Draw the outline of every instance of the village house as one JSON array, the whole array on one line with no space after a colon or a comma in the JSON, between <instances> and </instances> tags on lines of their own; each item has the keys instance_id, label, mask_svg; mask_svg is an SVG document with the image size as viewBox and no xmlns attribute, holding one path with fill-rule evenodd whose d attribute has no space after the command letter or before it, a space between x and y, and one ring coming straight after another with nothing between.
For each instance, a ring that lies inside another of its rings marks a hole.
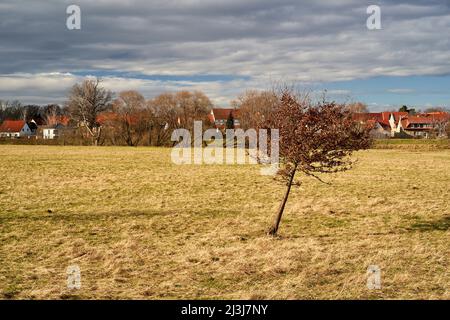
<instances>
[{"instance_id":1,"label":"village house","mask_svg":"<svg viewBox=\"0 0 450 320\"><path fill-rule=\"evenodd\" d=\"M387 138L391 137L400 138L429 138L433 135L440 137L445 135L444 130L439 130L441 125L450 120L450 114L443 112L438 112L426 113L415 115L411 115L406 112L381 112L379 113L358 113L354 114L353 118L360 123L366 123L372 127L371 134L374 138Z\"/></svg>"},{"instance_id":2,"label":"village house","mask_svg":"<svg viewBox=\"0 0 450 320\"><path fill-rule=\"evenodd\" d=\"M5 138L14 138L27 137L31 137L36 135L37 125L33 120L27 123L23 120L5 120L0 126L0 137Z\"/></svg>"},{"instance_id":3,"label":"village house","mask_svg":"<svg viewBox=\"0 0 450 320\"><path fill-rule=\"evenodd\" d=\"M366 123L372 127L371 134L374 138L388 138L393 136L392 128L395 127L395 123L403 116L407 116L408 112L381 112L377 113L357 113L353 115L353 119L361 123Z\"/></svg>"},{"instance_id":4,"label":"village house","mask_svg":"<svg viewBox=\"0 0 450 320\"><path fill-rule=\"evenodd\" d=\"M46 140L50 139L50 140L59 138L67 128L69 122L69 118L66 116L54 116L56 117L49 118L47 125L40 126L39 129L39 137L41 137Z\"/></svg>"},{"instance_id":5,"label":"village house","mask_svg":"<svg viewBox=\"0 0 450 320\"><path fill-rule=\"evenodd\" d=\"M58 139L64 129L67 128L62 124L58 123L58 124L51 125L49 126L45 126L41 127L42 133L42 138L45 139Z\"/></svg>"},{"instance_id":6,"label":"village house","mask_svg":"<svg viewBox=\"0 0 450 320\"><path fill-rule=\"evenodd\" d=\"M233 127L235 128L239 128L240 126L239 115L239 110L235 109L217 108L213 108L208 116L208 117L210 121L215 127L217 129L221 130L226 129L227 123L227 122L230 118L233 119Z\"/></svg>"}]
</instances>

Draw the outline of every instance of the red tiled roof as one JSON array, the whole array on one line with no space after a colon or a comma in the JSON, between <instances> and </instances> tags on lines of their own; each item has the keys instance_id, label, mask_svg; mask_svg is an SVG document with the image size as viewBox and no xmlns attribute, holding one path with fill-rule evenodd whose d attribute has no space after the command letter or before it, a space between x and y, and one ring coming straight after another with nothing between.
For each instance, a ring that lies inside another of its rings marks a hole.
<instances>
[{"instance_id":1,"label":"red tiled roof","mask_svg":"<svg viewBox=\"0 0 450 320\"><path fill-rule=\"evenodd\" d=\"M433 120L444 119L450 118L449 114L443 113L431 113L414 116L409 115L407 112L393 112L385 111L387 112L375 113L357 113L353 115L353 119L357 121L367 122L372 121L380 122L379 123L384 126L390 126L389 121L390 116L393 115L395 123L396 125L401 118L403 124L412 123L416 124L417 123L429 124L433 122Z\"/></svg>"},{"instance_id":2,"label":"red tiled roof","mask_svg":"<svg viewBox=\"0 0 450 320\"><path fill-rule=\"evenodd\" d=\"M397 122L398 122L399 118L402 117L406 117L409 115L408 112L395 112L385 111L387 112L382 112L382 119L384 122L388 122L391 114L394 116L394 121Z\"/></svg>"},{"instance_id":3,"label":"red tiled roof","mask_svg":"<svg viewBox=\"0 0 450 320\"><path fill-rule=\"evenodd\" d=\"M355 121L366 122L370 125L374 126L376 122L380 124L384 129L390 129L390 127L389 118L391 113L389 112L381 112L377 113L357 113L353 114L353 118Z\"/></svg>"},{"instance_id":4,"label":"red tiled roof","mask_svg":"<svg viewBox=\"0 0 450 320\"><path fill-rule=\"evenodd\" d=\"M429 117L417 116L413 116L409 117L405 117L401 122L403 128L406 129L410 129L409 126L412 124L420 124L429 125L433 123L433 119ZM415 127L411 129L413 129L429 130L432 128L428 126L425 127L419 128Z\"/></svg>"},{"instance_id":5,"label":"red tiled roof","mask_svg":"<svg viewBox=\"0 0 450 320\"><path fill-rule=\"evenodd\" d=\"M369 120L380 121L382 120L382 114L380 113L354 113L353 115L353 119L356 121L360 121L364 122Z\"/></svg>"},{"instance_id":6,"label":"red tiled roof","mask_svg":"<svg viewBox=\"0 0 450 320\"><path fill-rule=\"evenodd\" d=\"M450 121L450 113L444 112L432 112L423 114L419 115L421 116L425 116L430 118L434 120L435 121Z\"/></svg>"},{"instance_id":7,"label":"red tiled roof","mask_svg":"<svg viewBox=\"0 0 450 320\"><path fill-rule=\"evenodd\" d=\"M20 132L21 130L24 126L25 125L25 121L21 120L5 120L0 127L0 132Z\"/></svg>"},{"instance_id":8,"label":"red tiled roof","mask_svg":"<svg viewBox=\"0 0 450 320\"><path fill-rule=\"evenodd\" d=\"M384 111L386 112L374 113L357 113L353 114L353 119L356 121L364 122L369 125L374 126L377 121L384 129L389 130L390 126L389 119L392 114L393 116L395 125L398 125L399 121L401 121L401 124L404 129L425 130L430 130L431 127L429 125L437 121L443 121L450 120L450 114L446 112L434 112L415 115L413 116L408 114L408 112L396 112ZM418 127L414 127L410 128L410 124L423 124L428 126Z\"/></svg>"},{"instance_id":9,"label":"red tiled roof","mask_svg":"<svg viewBox=\"0 0 450 320\"><path fill-rule=\"evenodd\" d=\"M433 119L429 117L417 116L411 116L413 117L409 117L405 118L407 119L409 123L420 124L431 124L433 121Z\"/></svg>"},{"instance_id":10,"label":"red tiled roof","mask_svg":"<svg viewBox=\"0 0 450 320\"><path fill-rule=\"evenodd\" d=\"M239 110L233 109L227 108L229 109L221 108L215 108L211 110L213 111L212 112L216 121L219 120L227 120L230 114L231 112L232 114L234 119L239 118Z\"/></svg>"}]
</instances>

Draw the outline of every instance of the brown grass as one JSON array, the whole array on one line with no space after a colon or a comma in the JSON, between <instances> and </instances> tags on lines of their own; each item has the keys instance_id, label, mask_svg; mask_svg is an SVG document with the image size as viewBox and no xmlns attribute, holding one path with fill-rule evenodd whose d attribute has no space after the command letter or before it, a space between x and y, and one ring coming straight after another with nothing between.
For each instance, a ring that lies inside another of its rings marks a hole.
<instances>
[{"instance_id":1,"label":"brown grass","mask_svg":"<svg viewBox=\"0 0 450 320\"><path fill-rule=\"evenodd\" d=\"M449 269L450 217L449 183L450 179L450 151L418 152L399 150L373 150L357 153L359 161L354 170L326 178L333 186L327 186L305 176L303 186L294 190L289 200L278 239L264 235L285 189L268 177L260 176L257 166L204 165L177 166L170 163L170 149L142 148L111 148L39 146L0 146L0 298L24 299L118 298L171 299L177 298L326 299L450 299L450 278ZM66 288L66 268L72 264L80 265L83 285L79 291ZM366 289L366 269L373 263L382 269L382 290Z\"/></svg>"}]
</instances>

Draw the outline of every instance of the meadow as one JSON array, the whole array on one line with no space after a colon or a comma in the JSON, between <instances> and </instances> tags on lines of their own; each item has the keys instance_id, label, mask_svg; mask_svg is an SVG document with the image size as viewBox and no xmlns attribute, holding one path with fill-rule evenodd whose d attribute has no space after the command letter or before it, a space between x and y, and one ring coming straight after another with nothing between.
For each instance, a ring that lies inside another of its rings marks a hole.
<instances>
[{"instance_id":1,"label":"meadow","mask_svg":"<svg viewBox=\"0 0 450 320\"><path fill-rule=\"evenodd\" d=\"M257 165L175 165L170 162L170 149L158 148L30 146L0 145L0 299L7 299L242 299L450 299L450 198L450 150L374 149L356 153L358 161L353 170L324 177L330 186L309 177L301 177L303 184L292 190L277 238L265 235L284 193L284 186L267 176L261 176ZM381 270L381 290L369 290L366 285L368 265L378 265ZM81 289L68 289L66 270L69 265L79 265L81 272Z\"/></svg>"}]
</instances>

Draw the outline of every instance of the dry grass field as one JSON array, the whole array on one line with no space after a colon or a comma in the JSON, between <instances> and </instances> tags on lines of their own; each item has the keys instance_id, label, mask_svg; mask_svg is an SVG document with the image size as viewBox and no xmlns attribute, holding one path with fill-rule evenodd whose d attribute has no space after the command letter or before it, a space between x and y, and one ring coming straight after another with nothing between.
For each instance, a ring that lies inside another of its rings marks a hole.
<instances>
[{"instance_id":1,"label":"dry grass field","mask_svg":"<svg viewBox=\"0 0 450 320\"><path fill-rule=\"evenodd\" d=\"M194 165L176 166L170 162L170 149L109 147L2 146L0 150L0 299L81 299L85 298L154 299L220 299L450 299L450 151L371 150L357 153L358 163L352 171L325 177L332 185L325 185L311 178L303 178L304 184L291 193L277 239L265 235L285 189L270 177L260 175L258 166L242 165ZM366 269L373 264L382 268L382 287L379 291L366 288ZM80 266L82 286L80 290L68 290L66 284L66 268L70 265Z\"/></svg>"}]
</instances>

